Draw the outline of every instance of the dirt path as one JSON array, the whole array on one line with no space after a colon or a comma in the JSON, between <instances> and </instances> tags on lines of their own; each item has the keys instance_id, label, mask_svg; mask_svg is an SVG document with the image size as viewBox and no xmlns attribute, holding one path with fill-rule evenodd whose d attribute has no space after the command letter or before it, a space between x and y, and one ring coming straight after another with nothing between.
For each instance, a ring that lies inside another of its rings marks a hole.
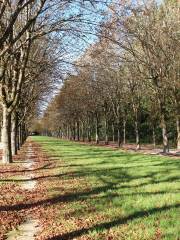
<instances>
[{"instance_id":1,"label":"dirt path","mask_svg":"<svg viewBox=\"0 0 180 240\"><path fill-rule=\"evenodd\" d=\"M43 185L43 178L45 178L48 173L47 166L52 165L40 149L39 145L33 142L27 141L24 145L21 150L18 154L14 159L14 163L7 165L0 164L0 193L1 191L0 200L0 240L22 240L24 239L29 240L33 240L37 238L36 236L41 230L40 216L43 211L43 204L40 204L41 200L43 202L47 197L47 189L45 185Z\"/></svg>"},{"instance_id":2,"label":"dirt path","mask_svg":"<svg viewBox=\"0 0 180 240\"><path fill-rule=\"evenodd\" d=\"M23 164L23 166L25 169L25 171L33 171L35 169L34 166L34 161L32 157L34 154L32 146L32 144L29 144L28 148L27 146L26 160ZM32 179L36 176L35 175L34 173L29 173L27 172L25 176L23 177L27 180L23 183L22 184L22 188L28 190L32 190L32 192L35 188L37 183L37 181ZM22 179L23 181L23 178Z\"/></svg>"},{"instance_id":3,"label":"dirt path","mask_svg":"<svg viewBox=\"0 0 180 240\"><path fill-rule=\"evenodd\" d=\"M15 228L17 229L12 230L7 233L7 240L34 240L36 235L41 228L40 227L38 219L34 219L31 215L27 215L26 218L27 219ZM30 142L27 147L27 151L25 157L27 158L26 159L22 165L24 168L25 172L26 172L24 176L23 176L18 180L22 180L22 183L20 186L23 190L34 191L36 187L37 183L37 180L33 180L33 179L35 176L35 174L33 173L28 173L35 169L35 166L34 161L32 157L34 154L33 150L32 145ZM23 182L23 179L24 180L26 181Z\"/></svg>"},{"instance_id":4,"label":"dirt path","mask_svg":"<svg viewBox=\"0 0 180 240\"><path fill-rule=\"evenodd\" d=\"M63 232L64 226L55 220L55 216L58 220L59 216L57 210L63 208L63 202L62 195L65 190L65 184L69 184L69 182L64 184L62 180L59 176L61 176L61 171L58 167L61 163L52 158L47 156L47 154L42 151L41 146L36 143L29 141L27 141L24 145L21 150L15 158L13 164L5 165L0 164L0 193L1 191L0 200L0 240L48 240L55 236L57 231ZM58 192L58 196L54 196L56 188ZM48 191L53 189L52 194ZM70 182L74 185L71 179Z\"/></svg>"},{"instance_id":5,"label":"dirt path","mask_svg":"<svg viewBox=\"0 0 180 240\"><path fill-rule=\"evenodd\" d=\"M31 219L28 219L23 223L17 227L17 229L10 231L7 235L7 240L34 240L36 235L40 229L39 223L38 220L30 218Z\"/></svg>"}]
</instances>

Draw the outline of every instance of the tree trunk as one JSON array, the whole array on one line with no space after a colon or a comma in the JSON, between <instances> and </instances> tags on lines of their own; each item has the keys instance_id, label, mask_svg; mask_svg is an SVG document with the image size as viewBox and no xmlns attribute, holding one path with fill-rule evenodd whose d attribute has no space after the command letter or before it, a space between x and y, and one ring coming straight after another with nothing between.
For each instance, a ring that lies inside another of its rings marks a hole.
<instances>
[{"instance_id":1,"label":"tree trunk","mask_svg":"<svg viewBox=\"0 0 180 240\"><path fill-rule=\"evenodd\" d=\"M121 137L120 130L120 126L118 126L118 147L122 146L121 145Z\"/></svg>"},{"instance_id":2,"label":"tree trunk","mask_svg":"<svg viewBox=\"0 0 180 240\"><path fill-rule=\"evenodd\" d=\"M126 142L126 120L123 120L123 143L125 146Z\"/></svg>"},{"instance_id":3,"label":"tree trunk","mask_svg":"<svg viewBox=\"0 0 180 240\"><path fill-rule=\"evenodd\" d=\"M17 150L20 150L20 146L19 137L19 129L17 125Z\"/></svg>"},{"instance_id":4,"label":"tree trunk","mask_svg":"<svg viewBox=\"0 0 180 240\"><path fill-rule=\"evenodd\" d=\"M18 128L19 135L18 133L19 137L19 149L20 149L23 143L22 136L22 124L20 124ZM48 137L48 132L46 132L46 133Z\"/></svg>"},{"instance_id":5,"label":"tree trunk","mask_svg":"<svg viewBox=\"0 0 180 240\"><path fill-rule=\"evenodd\" d=\"M69 124L68 126L68 140L70 140L71 136L71 130ZM62 139L62 135L61 133L61 137ZM61 131L62 133L62 130Z\"/></svg>"},{"instance_id":6,"label":"tree trunk","mask_svg":"<svg viewBox=\"0 0 180 240\"><path fill-rule=\"evenodd\" d=\"M84 142L85 141L84 130L84 123L82 121L82 141Z\"/></svg>"},{"instance_id":7,"label":"tree trunk","mask_svg":"<svg viewBox=\"0 0 180 240\"><path fill-rule=\"evenodd\" d=\"M88 136L88 141L91 142L91 130L89 126L87 130L88 130L88 135L87 138Z\"/></svg>"},{"instance_id":8,"label":"tree trunk","mask_svg":"<svg viewBox=\"0 0 180 240\"><path fill-rule=\"evenodd\" d=\"M68 139L69 131L68 126L69 125L65 126L65 135L66 133L65 138Z\"/></svg>"},{"instance_id":9,"label":"tree trunk","mask_svg":"<svg viewBox=\"0 0 180 240\"><path fill-rule=\"evenodd\" d=\"M153 145L154 148L156 148L156 138L155 127L153 125L152 131Z\"/></svg>"},{"instance_id":10,"label":"tree trunk","mask_svg":"<svg viewBox=\"0 0 180 240\"><path fill-rule=\"evenodd\" d=\"M12 155L16 155L17 153L17 116L16 112L13 112L11 118L11 143Z\"/></svg>"},{"instance_id":11,"label":"tree trunk","mask_svg":"<svg viewBox=\"0 0 180 240\"><path fill-rule=\"evenodd\" d=\"M62 129L60 128L59 134L59 138L63 139L62 138Z\"/></svg>"},{"instance_id":12,"label":"tree trunk","mask_svg":"<svg viewBox=\"0 0 180 240\"><path fill-rule=\"evenodd\" d=\"M3 105L3 115L2 132L2 139L1 137L3 147L2 160L4 164L12 163L12 159L11 144L11 115L12 114L8 113L7 107Z\"/></svg>"},{"instance_id":13,"label":"tree trunk","mask_svg":"<svg viewBox=\"0 0 180 240\"><path fill-rule=\"evenodd\" d=\"M76 126L74 122L73 131L73 139L75 142L76 138Z\"/></svg>"},{"instance_id":14,"label":"tree trunk","mask_svg":"<svg viewBox=\"0 0 180 240\"><path fill-rule=\"evenodd\" d=\"M108 123L106 118L105 121L105 144L108 145L109 143L108 130Z\"/></svg>"},{"instance_id":15,"label":"tree trunk","mask_svg":"<svg viewBox=\"0 0 180 240\"><path fill-rule=\"evenodd\" d=\"M96 144L99 144L99 122L97 114L96 115Z\"/></svg>"},{"instance_id":16,"label":"tree trunk","mask_svg":"<svg viewBox=\"0 0 180 240\"><path fill-rule=\"evenodd\" d=\"M28 131L27 126L28 125L24 124L24 136L25 142L27 140L28 136Z\"/></svg>"},{"instance_id":17,"label":"tree trunk","mask_svg":"<svg viewBox=\"0 0 180 240\"><path fill-rule=\"evenodd\" d=\"M59 126L58 134L58 138L61 138L61 128Z\"/></svg>"},{"instance_id":18,"label":"tree trunk","mask_svg":"<svg viewBox=\"0 0 180 240\"><path fill-rule=\"evenodd\" d=\"M73 140L73 130L71 125L70 128L70 140Z\"/></svg>"},{"instance_id":19,"label":"tree trunk","mask_svg":"<svg viewBox=\"0 0 180 240\"><path fill-rule=\"evenodd\" d=\"M169 146L168 142L167 129L166 123L164 115L162 115L161 118L161 126L162 130L163 144L163 152L165 153L169 152Z\"/></svg>"},{"instance_id":20,"label":"tree trunk","mask_svg":"<svg viewBox=\"0 0 180 240\"><path fill-rule=\"evenodd\" d=\"M91 125L90 116L88 116L87 121L87 129L86 127L87 131L87 136L88 142L91 142Z\"/></svg>"},{"instance_id":21,"label":"tree trunk","mask_svg":"<svg viewBox=\"0 0 180 240\"><path fill-rule=\"evenodd\" d=\"M80 141L80 132L79 121L77 121L77 140Z\"/></svg>"},{"instance_id":22,"label":"tree trunk","mask_svg":"<svg viewBox=\"0 0 180 240\"><path fill-rule=\"evenodd\" d=\"M22 143L23 145L26 139L26 129L25 124L23 121L21 130L22 138Z\"/></svg>"},{"instance_id":23,"label":"tree trunk","mask_svg":"<svg viewBox=\"0 0 180 240\"><path fill-rule=\"evenodd\" d=\"M115 131L114 124L112 124L112 138L113 144L115 141Z\"/></svg>"},{"instance_id":24,"label":"tree trunk","mask_svg":"<svg viewBox=\"0 0 180 240\"><path fill-rule=\"evenodd\" d=\"M69 126L67 124L66 130L67 134L66 138L69 139ZM62 131L60 127L60 137L61 135L61 131Z\"/></svg>"},{"instance_id":25,"label":"tree trunk","mask_svg":"<svg viewBox=\"0 0 180 240\"><path fill-rule=\"evenodd\" d=\"M136 150L139 150L140 149L140 145L139 130L139 126L138 122L139 124L138 111L138 107L133 104L134 119L134 128L135 132L136 144Z\"/></svg>"},{"instance_id":26,"label":"tree trunk","mask_svg":"<svg viewBox=\"0 0 180 240\"><path fill-rule=\"evenodd\" d=\"M177 135L177 150L180 150L180 119L178 115L176 119Z\"/></svg>"},{"instance_id":27,"label":"tree trunk","mask_svg":"<svg viewBox=\"0 0 180 240\"><path fill-rule=\"evenodd\" d=\"M135 119L135 129L136 143L136 150L139 150L140 148L139 134L138 123L137 119L136 121Z\"/></svg>"}]
</instances>

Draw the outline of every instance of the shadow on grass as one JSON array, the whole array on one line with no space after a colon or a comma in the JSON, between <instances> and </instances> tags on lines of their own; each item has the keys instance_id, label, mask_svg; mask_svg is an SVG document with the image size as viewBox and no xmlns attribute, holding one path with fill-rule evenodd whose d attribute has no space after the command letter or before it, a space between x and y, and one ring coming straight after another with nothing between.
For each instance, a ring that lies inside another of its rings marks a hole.
<instances>
[{"instance_id":1,"label":"shadow on grass","mask_svg":"<svg viewBox=\"0 0 180 240\"><path fill-rule=\"evenodd\" d=\"M71 173L64 173L60 174L50 175L45 176L47 175L42 176L34 177L26 179L21 178L23 179L0 179L0 182L24 182L28 181L28 183L31 179L32 181L35 180L46 179L57 178L67 176L71 176Z\"/></svg>"},{"instance_id":2,"label":"shadow on grass","mask_svg":"<svg viewBox=\"0 0 180 240\"><path fill-rule=\"evenodd\" d=\"M36 177L37 178L32 178L32 180L44 179L49 178L47 179L56 178L62 178L66 180L71 180L75 178L77 179L79 178L91 176L89 177L97 177L104 184L112 186L112 184L115 185L117 184L119 188L130 188L144 186L150 184L155 184L171 182L180 180L179 176L172 176L168 177L168 172L170 171L166 169L158 172L158 173L154 172L150 172L144 175L137 176L129 175L124 169L119 167L119 168L106 169L100 170L93 170L87 169L86 171L79 170L81 171L68 172L60 174L44 176ZM141 183L137 185L124 185L124 182L125 183L129 184L131 181L136 180L140 180L143 179L148 179L148 181L144 183ZM159 172L160 173L166 175L166 179L160 180L156 179L156 174L157 176ZM111 181L106 180L107 176ZM105 176L105 178L102 177ZM122 183L123 185L120 184Z\"/></svg>"},{"instance_id":3,"label":"shadow on grass","mask_svg":"<svg viewBox=\"0 0 180 240\"><path fill-rule=\"evenodd\" d=\"M33 169L27 169L25 168L21 170L12 170L0 171L0 174L7 173L20 173L29 172L33 172L41 170L45 170L52 169L50 166L53 164L51 163L47 163L49 164L46 164L40 167ZM17 162L23 164L28 162ZM0 181L4 181L2 180L0 180ZM15 163L17 163L16 161Z\"/></svg>"},{"instance_id":4,"label":"shadow on grass","mask_svg":"<svg viewBox=\"0 0 180 240\"><path fill-rule=\"evenodd\" d=\"M127 224L129 221L133 221L133 220L149 216L158 213L156 212L161 212L169 210L175 208L179 208L180 206L180 204L174 204L176 205L171 205L158 208L153 208L146 211L138 211L126 217L120 218L117 219L110 222L106 222L94 225L94 226L88 228L84 228L67 233L50 238L46 239L47 240L68 240L76 238L74 237L79 237L83 235L88 233L90 231L97 230L95 231L102 230L107 230L113 227L118 226L123 224Z\"/></svg>"},{"instance_id":5,"label":"shadow on grass","mask_svg":"<svg viewBox=\"0 0 180 240\"><path fill-rule=\"evenodd\" d=\"M106 191L109 189L113 189L116 187L112 185L106 185L108 186L103 186L95 188L90 191L79 192L66 194L64 195L59 195L52 198L45 199L32 203L23 203L15 205L0 206L0 211L20 211L26 209L28 209L40 206L46 206L50 205L64 202L68 202L79 201L85 199L90 196L102 192Z\"/></svg>"},{"instance_id":6,"label":"shadow on grass","mask_svg":"<svg viewBox=\"0 0 180 240\"><path fill-rule=\"evenodd\" d=\"M115 183L104 181L104 185L105 183L107 185L99 186L90 190L86 190L79 192L73 192L62 195L58 195L54 197L37 201L38 202L27 203L23 203L15 205L8 205L0 206L0 211L20 211L25 209L29 209L41 206L50 206L53 204L66 203L76 201L80 201L84 200L88 198L97 198L101 199L103 197L101 196L96 196L99 194L108 192L110 190L116 190L125 188L129 188L140 187L145 185L149 183L140 183L139 185L135 186L124 185L120 186L118 181ZM176 179L172 177L162 181L158 181L155 183L164 182L170 182ZM158 194L158 192L144 192L144 194L149 195ZM166 192L162 191L159 191L159 194L163 194ZM25 180L18 180L16 181L21 181L23 182ZM139 192L139 194L143 194L143 192ZM134 192L129 195L134 195ZM114 197L118 196L115 193ZM37 179L39 178L35 178L33 180ZM30 179L26 180L29 181L29 180ZM109 193L108 194L110 197Z\"/></svg>"},{"instance_id":7,"label":"shadow on grass","mask_svg":"<svg viewBox=\"0 0 180 240\"><path fill-rule=\"evenodd\" d=\"M90 190L85 190L81 192L71 192L63 195L59 195L51 198L39 200L35 202L27 203L22 203L15 205L8 205L0 206L0 211L19 211L27 209L32 209L36 207L47 207L54 204L74 202L94 198L100 199L104 197L110 198L122 196L132 195L132 197L137 194L147 195L165 194L165 191L153 192L126 193L121 195L108 193L109 190L116 190L126 188L135 188L147 185L148 184L156 184L164 182L172 182L179 179L178 177L174 176L168 177L168 173L169 169L157 169L153 172L149 171L147 173L147 167L152 166L154 171L154 167L163 165L166 166L167 160L161 160L157 164L157 157L148 159L148 157L138 159L138 155L133 155L129 157L129 154L124 154L120 152L113 156L112 154L114 154L112 150L105 150L105 154L103 149L98 149L92 150L86 146L82 146L87 148L86 151L93 152L89 154L82 152L82 154L78 154L72 150L67 152L63 151L63 155L68 158L71 157L75 160L74 158L88 159L100 158L101 162L97 162L93 167L91 163L77 164L62 165L61 167L81 167L76 171L53 175L35 177L31 180L58 178L64 178L69 179L88 176L92 177L95 176L103 186L96 187ZM128 216L116 219L110 222L106 222L94 225L94 226L77 230L48 239L53 240L59 239L63 240L70 239L81 236L88 233L89 231L105 229L109 229L112 227L128 223L128 221L132 221L139 218L155 214L155 213L168 210L172 208L178 208L180 204L161 207L162 208L153 208L146 211L138 211ZM113 161L120 158L119 163L123 163L124 167L116 167L110 168L108 165L105 169L103 164L114 164L107 158L113 158ZM126 166L126 160L129 164L135 161L141 163L141 167L145 167L145 170L142 175L139 171L139 165L133 166ZM142 182L136 185L130 185L131 180L138 180L145 177L146 182ZM52 169L50 165L46 164L45 165L32 171L47 169ZM15 181L20 182L29 181L29 179L13 179L15 180L7 179L1 181ZM53 141L52 146L58 145L71 147L71 144L54 143ZM157 175L162 174L167 178L159 180ZM172 161L168 163L173 167L176 167L176 163ZM50 157L56 157L61 158L61 152L60 155L50 155ZM102 193L107 193L107 196L98 196ZM128 173L129 167L135 172ZM100 165L102 165L104 169L99 169ZM149 162L147 166L142 164ZM97 165L97 169L93 169Z\"/></svg>"},{"instance_id":8,"label":"shadow on grass","mask_svg":"<svg viewBox=\"0 0 180 240\"><path fill-rule=\"evenodd\" d=\"M129 182L133 180L137 180L143 178L149 178L153 179L148 183L157 183L155 182L157 181L153 180L157 173L149 172L151 173L139 176L133 176L129 175L125 169L121 167L117 167L119 168L115 168L95 169L95 170L88 168L83 170L77 171L67 172L59 174L49 175L40 176L36 177L32 177L31 179L32 180L45 179L64 178L62 179L70 180L75 178L91 176L99 177L99 180L106 184L112 184L112 182L109 182L102 178L102 176L110 177L113 182L114 180L113 184L121 182L121 183L125 182ZM23 182L31 180L29 179L0 179L0 182ZM41 170L45 168L43 167L41 168L35 169L34 171L41 169ZM172 180L176 180L176 177L172 178L174 179L169 179ZM162 172L167 173L167 169ZM133 168L135 167L130 167ZM32 171L34 170L29 170Z\"/></svg>"}]
</instances>

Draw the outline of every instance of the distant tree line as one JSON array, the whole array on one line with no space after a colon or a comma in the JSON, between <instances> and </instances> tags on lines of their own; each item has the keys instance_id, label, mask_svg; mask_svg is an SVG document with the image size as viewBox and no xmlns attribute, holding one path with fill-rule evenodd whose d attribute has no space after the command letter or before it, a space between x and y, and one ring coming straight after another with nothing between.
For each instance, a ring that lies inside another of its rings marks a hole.
<instances>
[{"instance_id":1,"label":"distant tree line","mask_svg":"<svg viewBox=\"0 0 180 240\"><path fill-rule=\"evenodd\" d=\"M168 152L170 143L180 149L180 7L177 1L166 1L160 4L150 1L143 4L127 3L125 4L117 2L108 7L109 20L101 26L101 30L99 36L99 41L92 45L76 63L79 66L74 74L66 78L60 91L55 97L49 105L42 118L36 127L44 134L67 138L73 140L90 141L95 140L97 144L101 141L105 141L106 145L110 141L117 141L119 146L128 142L135 142L138 150L141 143L163 144L163 151Z\"/></svg>"}]
</instances>

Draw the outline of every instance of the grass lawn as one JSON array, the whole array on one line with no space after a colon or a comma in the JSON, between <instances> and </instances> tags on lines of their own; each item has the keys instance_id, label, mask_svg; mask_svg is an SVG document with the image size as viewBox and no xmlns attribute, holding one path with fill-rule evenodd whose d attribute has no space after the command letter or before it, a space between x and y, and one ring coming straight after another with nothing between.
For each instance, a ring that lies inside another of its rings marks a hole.
<instances>
[{"instance_id":1,"label":"grass lawn","mask_svg":"<svg viewBox=\"0 0 180 240\"><path fill-rule=\"evenodd\" d=\"M63 237L58 239L94 239L98 240L102 239L143 240L153 240L157 239L176 240L180 239L179 215L180 195L178 191L180 187L179 177L180 159L176 159L168 157L143 155L134 153L130 153L103 147L90 146L47 137L36 137L30 138L34 141L39 143L48 154L52 160L56 162L56 167L50 169L52 175L63 181L58 187L55 182L52 185L50 180L47 185L49 197L58 198L62 193L63 201L61 198L62 205L56 205L54 213L54 221L62 225L66 232Z\"/></svg>"}]
</instances>

